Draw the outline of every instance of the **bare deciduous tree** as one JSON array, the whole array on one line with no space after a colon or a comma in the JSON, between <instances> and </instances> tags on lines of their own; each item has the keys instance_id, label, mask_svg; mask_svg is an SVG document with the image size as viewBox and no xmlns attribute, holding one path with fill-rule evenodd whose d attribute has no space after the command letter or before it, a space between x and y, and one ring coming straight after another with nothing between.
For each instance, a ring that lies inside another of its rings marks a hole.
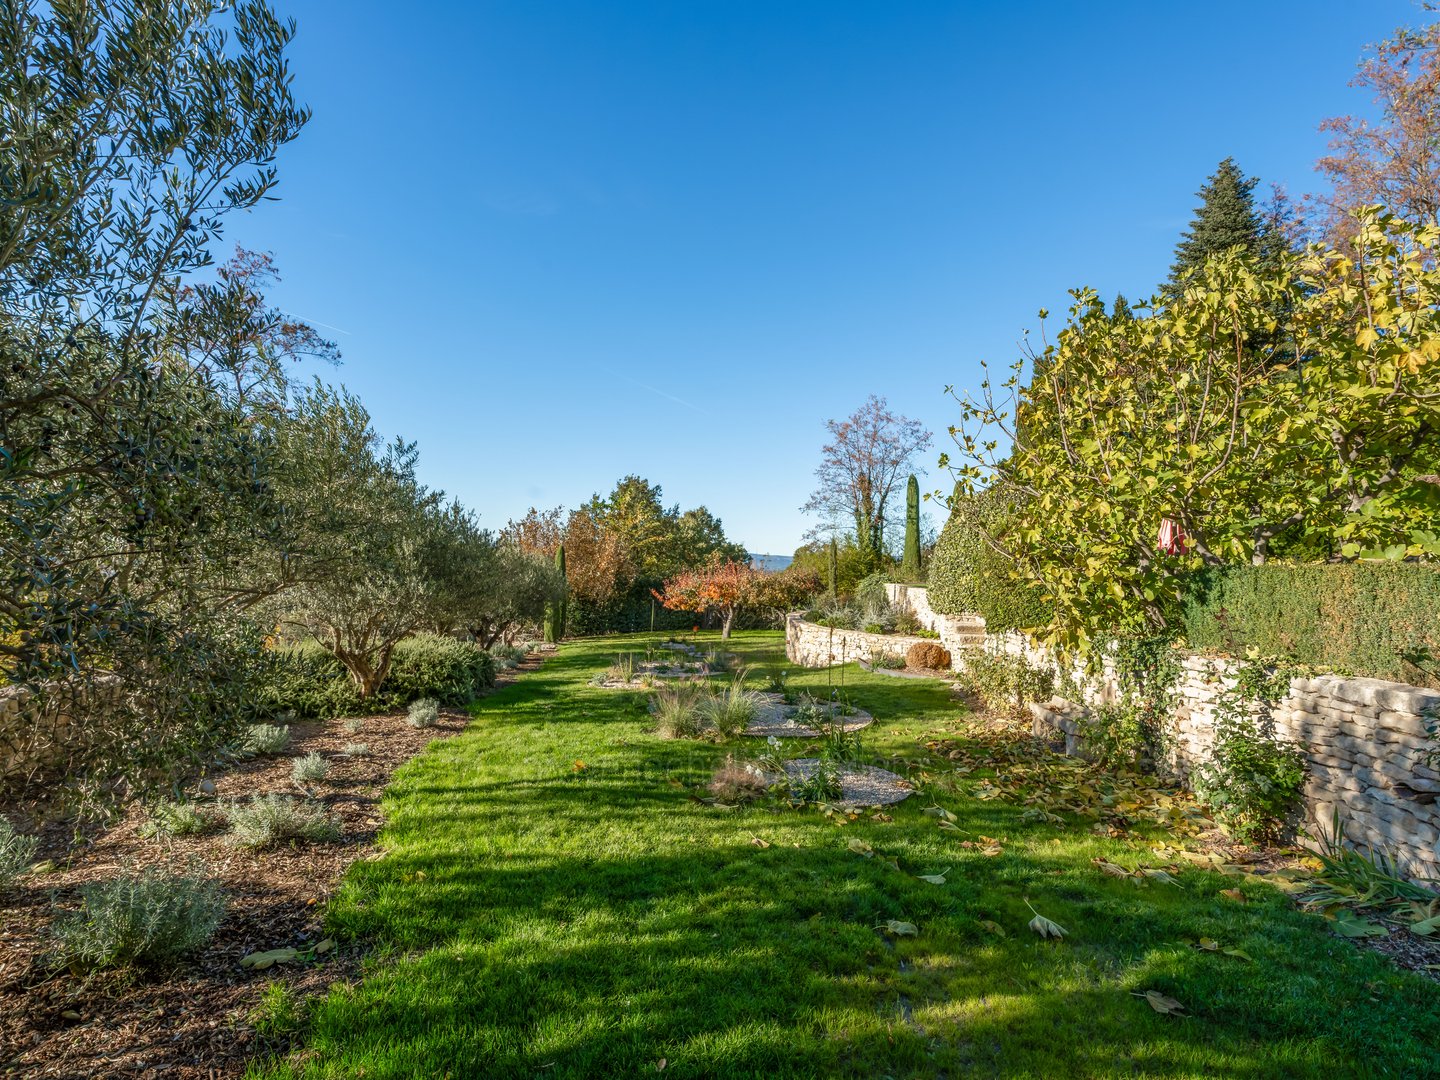
<instances>
[{"instance_id":1,"label":"bare deciduous tree","mask_svg":"<svg viewBox=\"0 0 1440 1080\"><path fill-rule=\"evenodd\" d=\"M1372 91L1381 116L1374 122L1355 116L1334 117L1323 122L1320 129L1331 134L1329 153L1317 161L1317 169L1331 182L1332 192L1326 200L1328 213L1327 230L1334 239L1348 239L1356 231L1350 212L1362 206L1382 204L1399 216L1416 222L1434 222L1440 212L1440 22L1418 29L1400 28L1395 35L1373 47L1361 64L1352 85Z\"/></svg>"},{"instance_id":2,"label":"bare deciduous tree","mask_svg":"<svg viewBox=\"0 0 1440 1080\"><path fill-rule=\"evenodd\" d=\"M886 549L885 534L887 510L898 481L914 470L914 456L930 447L933 438L921 422L891 411L885 398L873 394L847 419L826 421L830 439L822 448L822 461L816 472L817 487L801 510L822 516L832 525L842 521L853 523L857 544L873 566Z\"/></svg>"}]
</instances>

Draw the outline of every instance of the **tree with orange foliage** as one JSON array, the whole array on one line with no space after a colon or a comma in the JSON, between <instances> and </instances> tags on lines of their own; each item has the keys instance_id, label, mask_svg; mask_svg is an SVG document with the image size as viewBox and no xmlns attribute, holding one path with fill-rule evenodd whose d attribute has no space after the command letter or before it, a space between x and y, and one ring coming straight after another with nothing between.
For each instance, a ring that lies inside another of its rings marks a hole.
<instances>
[{"instance_id":1,"label":"tree with orange foliage","mask_svg":"<svg viewBox=\"0 0 1440 1080\"><path fill-rule=\"evenodd\" d=\"M741 609L755 602L758 584L764 576L748 564L718 557L702 570L684 572L666 581L663 593L652 589L653 594L666 609L701 613L716 611L722 619L722 641L729 638L735 616Z\"/></svg>"}]
</instances>

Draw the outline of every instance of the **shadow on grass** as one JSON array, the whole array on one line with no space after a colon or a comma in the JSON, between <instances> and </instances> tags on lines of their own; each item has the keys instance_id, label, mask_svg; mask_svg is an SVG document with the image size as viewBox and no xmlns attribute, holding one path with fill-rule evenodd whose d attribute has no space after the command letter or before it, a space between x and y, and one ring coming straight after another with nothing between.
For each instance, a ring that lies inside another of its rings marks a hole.
<instances>
[{"instance_id":1,"label":"shadow on grass","mask_svg":"<svg viewBox=\"0 0 1440 1080\"><path fill-rule=\"evenodd\" d=\"M728 749L646 737L642 698L584 686L614 647L598 643L568 650L476 708L476 724L404 768L387 798L386 859L354 866L330 915L336 931L377 942L385 952L359 986L332 995L316 1010L306 1051L279 1071L318 1076L631 1076L658 1071L681 1077L976 1076L1434 1076L1440 1021L1435 988L1341 942L1267 886L1245 885L1246 905L1220 896L1233 880L1186 870L1182 887L1108 879L1089 862L1094 855L1144 865L1143 847L1021 820L1021 808L948 796L958 829L940 830L918 799L840 828L813 810L716 810L689 797ZM944 723L953 707L935 687L888 680L885 695L858 688L892 726ZM1069 931L1063 942L1042 941L1028 929L1030 903ZM1190 1016L1161 1016L1136 995L1151 989L1182 1000ZM1203 936L1245 951L1250 961L1192 947ZM997 837L1004 850L993 858L961 844L982 835ZM913 738L876 733L876 753L915 747ZM914 937L887 933L888 920L915 924ZM918 878L946 870L943 886Z\"/></svg>"}]
</instances>

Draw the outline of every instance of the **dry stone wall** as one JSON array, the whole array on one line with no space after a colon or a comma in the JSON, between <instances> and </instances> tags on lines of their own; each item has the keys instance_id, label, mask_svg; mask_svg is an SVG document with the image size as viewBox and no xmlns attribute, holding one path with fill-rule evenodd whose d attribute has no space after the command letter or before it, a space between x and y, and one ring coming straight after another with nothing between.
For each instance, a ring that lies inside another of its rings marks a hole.
<instances>
[{"instance_id":1,"label":"dry stone wall","mask_svg":"<svg viewBox=\"0 0 1440 1080\"><path fill-rule=\"evenodd\" d=\"M787 616L787 657L802 667L817 668L852 662L871 663L875 656L889 654L903 657L912 645L931 639L907 635L866 633L861 631L832 628L804 621L798 613Z\"/></svg>"},{"instance_id":2,"label":"dry stone wall","mask_svg":"<svg viewBox=\"0 0 1440 1080\"><path fill-rule=\"evenodd\" d=\"M25 686L0 687L0 799L11 792L23 778L62 769L74 754L93 744L98 728L90 721L96 709L114 710L121 690L117 679L74 689L62 683L47 684L40 696Z\"/></svg>"},{"instance_id":3,"label":"dry stone wall","mask_svg":"<svg viewBox=\"0 0 1440 1080\"><path fill-rule=\"evenodd\" d=\"M1278 736L1298 744L1306 754L1305 813L1310 834L1329 833L1337 813L1344 838L1359 850L1382 850L1394 856L1405 873L1416 879L1440 879L1440 771L1427 754L1440 746L1430 732L1440 725L1440 691L1371 679L1327 675L1293 680L1289 695L1272 710ZM1167 766L1181 780L1209 756L1214 740L1216 702L1221 692L1235 681L1236 664L1228 659L1189 654L1182 658ZM978 616L946 616L931 610L925 589L913 586L889 585L892 602L907 604L926 627L939 632L957 670L963 670L966 652L977 649L1023 657L1032 664L1062 670L1054 655L1018 634L987 635ZM1078 722L1084 708L1118 700L1119 692L1114 666L1107 661L1095 675L1073 667L1068 674L1079 689L1080 702L1053 701L1033 708L1037 734L1063 735L1069 753L1084 753L1083 726ZM829 630L791 616L787 629L787 649L792 660L808 667L865 658L878 642L899 643L899 638Z\"/></svg>"}]
</instances>

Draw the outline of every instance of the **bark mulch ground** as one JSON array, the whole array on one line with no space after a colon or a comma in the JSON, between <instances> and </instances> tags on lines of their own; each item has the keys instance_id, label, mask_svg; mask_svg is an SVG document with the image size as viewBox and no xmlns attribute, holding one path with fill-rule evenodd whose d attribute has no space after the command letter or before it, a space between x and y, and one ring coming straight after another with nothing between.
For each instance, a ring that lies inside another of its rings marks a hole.
<instances>
[{"instance_id":1,"label":"bark mulch ground","mask_svg":"<svg viewBox=\"0 0 1440 1080\"><path fill-rule=\"evenodd\" d=\"M326 991L333 983L357 978L365 946L346 942L312 961L282 964L257 973L240 968L239 959L252 952L293 946L303 953L323 939L322 914L345 869L357 859L379 858L380 796L394 770L434 741L458 734L469 721L468 713L443 710L438 724L425 730L411 727L402 713L364 718L359 734L350 733L341 720L293 724L291 748L282 756L256 759L212 777L217 801L265 793L304 794L291 779L292 758L317 751L330 762L329 776L314 792L342 824L340 841L247 852L228 841L223 830L199 837L144 839L138 833L146 817L140 809L74 847L69 829L55 825L43 833L39 860L54 860L54 871L23 876L19 888L0 899L0 1076L31 1077L152 1076L198 1078L239 1076L257 1053L285 1050L284 1043L263 1037L251 1022L264 991L279 982L298 999ZM113 972L85 976L54 969L48 930L54 908L74 909L80 885L152 866L180 871L200 865L226 889L229 909L212 942L177 968L161 972ZM366 756L347 756L340 748L356 742L368 745ZM534 656L521 669L540 663Z\"/></svg>"}]
</instances>

